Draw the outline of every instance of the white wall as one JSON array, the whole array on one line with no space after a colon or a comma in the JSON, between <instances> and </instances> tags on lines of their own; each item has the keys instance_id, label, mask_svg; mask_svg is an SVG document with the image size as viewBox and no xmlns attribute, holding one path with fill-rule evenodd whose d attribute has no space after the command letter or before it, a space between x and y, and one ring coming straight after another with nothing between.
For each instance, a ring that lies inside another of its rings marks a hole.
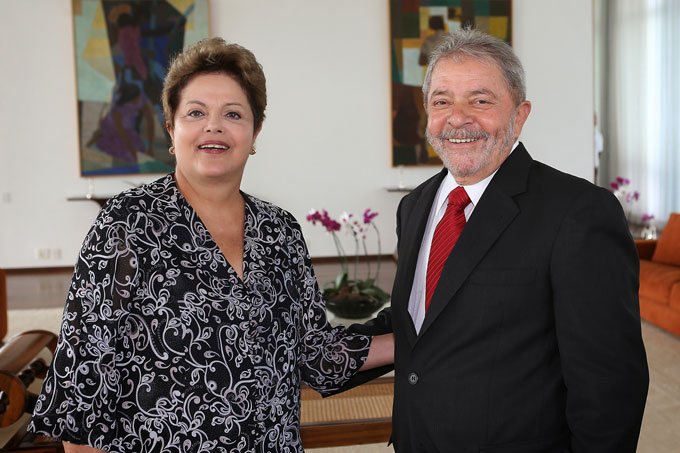
<instances>
[{"instance_id":1,"label":"white wall","mask_svg":"<svg viewBox=\"0 0 680 453\"><path fill-rule=\"evenodd\" d=\"M594 45L592 0L578 0L565 3L558 0L513 0L513 46L524 65L527 76L527 95L533 105L532 112L524 128L522 138L533 157L566 172L583 177L592 181L594 174L593 114L594 110L594 70L593 59Z\"/></svg>"},{"instance_id":2,"label":"white wall","mask_svg":"<svg viewBox=\"0 0 680 453\"><path fill-rule=\"evenodd\" d=\"M383 235L383 252L391 252L396 245L394 213L401 195L383 190L398 183L399 171L390 167L389 25L387 0L289 0L283 3L269 0L212 0L211 5L211 33L251 48L261 62L268 79L269 105L256 156L248 163L243 189L287 208L300 220L313 256L333 256L332 240L303 220L309 208L325 208L336 215L345 209L359 213L367 206L381 213L377 220ZM0 57L3 67L0 78L0 268L72 266L83 237L99 209L95 202L66 202L67 197L86 194L89 181L79 176L72 25L70 0L2 1L4 14L0 16ZM534 157L573 174L592 179L593 38L591 0L573 0L566 9L561 0L517 0L513 1L514 45L528 72L528 96L533 102L533 111L525 127L522 139ZM95 192L101 195L116 193L134 184L152 180L158 176L96 177ZM413 186L436 172L438 168L405 169L402 180ZM37 249L61 250L61 258L45 260L37 258Z\"/></svg>"}]
</instances>

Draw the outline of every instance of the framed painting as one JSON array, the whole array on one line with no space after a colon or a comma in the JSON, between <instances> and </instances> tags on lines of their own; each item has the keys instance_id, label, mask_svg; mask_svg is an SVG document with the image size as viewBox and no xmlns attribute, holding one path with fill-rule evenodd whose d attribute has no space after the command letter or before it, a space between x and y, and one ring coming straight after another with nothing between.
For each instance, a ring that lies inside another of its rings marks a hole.
<instances>
[{"instance_id":1,"label":"framed painting","mask_svg":"<svg viewBox=\"0 0 680 453\"><path fill-rule=\"evenodd\" d=\"M172 56L182 50L185 46L208 36L208 0L72 0L76 69L80 162L81 176L89 176L152 173L164 173L174 169L174 161L168 152L169 138L165 130L160 98L165 73Z\"/></svg>"},{"instance_id":2,"label":"framed painting","mask_svg":"<svg viewBox=\"0 0 680 453\"><path fill-rule=\"evenodd\" d=\"M391 50L392 94L392 166L441 165L441 160L425 139L426 114L423 104L422 86L429 55L436 45L439 38L444 33L465 27L472 27L486 32L511 43L511 0L390 0Z\"/></svg>"}]
</instances>

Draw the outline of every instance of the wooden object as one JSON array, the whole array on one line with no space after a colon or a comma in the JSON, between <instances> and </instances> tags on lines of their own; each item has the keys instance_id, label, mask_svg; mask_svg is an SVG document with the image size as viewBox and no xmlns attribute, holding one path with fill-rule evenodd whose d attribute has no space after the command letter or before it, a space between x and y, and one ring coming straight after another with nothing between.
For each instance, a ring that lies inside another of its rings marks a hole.
<instances>
[{"instance_id":1,"label":"wooden object","mask_svg":"<svg viewBox=\"0 0 680 453\"><path fill-rule=\"evenodd\" d=\"M0 348L0 370L8 372L17 375L46 347L53 353L56 348L57 337L54 333L44 330L32 330L15 335L10 341Z\"/></svg>"},{"instance_id":2,"label":"wooden object","mask_svg":"<svg viewBox=\"0 0 680 453\"><path fill-rule=\"evenodd\" d=\"M27 421L20 422L24 415L33 411L37 397L27 389L36 378L44 378L48 366L44 359L37 356L47 348L52 354L56 347L57 337L54 333L42 330L32 330L16 335L0 348L0 427L8 427L16 423L21 425L12 437L0 451L9 452L57 453L63 451L60 442L26 433Z\"/></svg>"},{"instance_id":3,"label":"wooden object","mask_svg":"<svg viewBox=\"0 0 680 453\"><path fill-rule=\"evenodd\" d=\"M15 336L7 343L0 348L0 427L5 427L17 422L24 412L32 412L36 397L26 390L37 377L44 377L47 370L47 364L41 359L35 358L46 346L52 353L56 347L56 335L51 332L39 330L25 332Z\"/></svg>"},{"instance_id":4,"label":"wooden object","mask_svg":"<svg viewBox=\"0 0 680 453\"><path fill-rule=\"evenodd\" d=\"M6 275L4 270L0 269L0 345L7 333L8 326L7 309L7 294Z\"/></svg>"},{"instance_id":5,"label":"wooden object","mask_svg":"<svg viewBox=\"0 0 680 453\"><path fill-rule=\"evenodd\" d=\"M393 398L394 377L383 377L340 394L324 399L313 390L305 386L302 390L301 398L302 402L301 413L301 435L304 448L318 448L388 442L391 432L391 414Z\"/></svg>"}]
</instances>

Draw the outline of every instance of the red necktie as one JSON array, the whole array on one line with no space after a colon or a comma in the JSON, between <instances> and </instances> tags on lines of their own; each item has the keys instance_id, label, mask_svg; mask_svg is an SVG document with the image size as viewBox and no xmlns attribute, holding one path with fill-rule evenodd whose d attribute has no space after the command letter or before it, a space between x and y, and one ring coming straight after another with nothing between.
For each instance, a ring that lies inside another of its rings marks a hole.
<instances>
[{"instance_id":1,"label":"red necktie","mask_svg":"<svg viewBox=\"0 0 680 453\"><path fill-rule=\"evenodd\" d=\"M444 215L437 225L432 240L428 262L426 278L426 289L425 308L428 309L433 294L441 275L442 269L456 242L462 232L466 222L464 211L465 207L471 202L463 187L460 186L450 192L448 196L448 204Z\"/></svg>"}]
</instances>

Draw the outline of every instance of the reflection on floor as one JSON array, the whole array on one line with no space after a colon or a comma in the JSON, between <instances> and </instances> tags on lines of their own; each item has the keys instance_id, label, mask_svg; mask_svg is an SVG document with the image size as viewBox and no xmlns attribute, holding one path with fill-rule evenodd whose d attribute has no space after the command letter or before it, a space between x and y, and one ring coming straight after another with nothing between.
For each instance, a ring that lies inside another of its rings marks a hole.
<instances>
[{"instance_id":1,"label":"reflection on floor","mask_svg":"<svg viewBox=\"0 0 680 453\"><path fill-rule=\"evenodd\" d=\"M649 361L651 382L638 450L641 453L666 453L680 451L680 377L680 338L643 322L642 328ZM8 300L10 311L10 334L33 328L58 326L60 310L63 305L70 278L70 272L60 272L11 274L8 278ZM392 448L382 445L357 446L306 450L311 453L376 453L391 452ZM383 261L378 283L384 289L390 292L396 267L393 261ZM339 266L335 264L316 264L315 268L319 282L324 283L332 280L339 271ZM360 262L359 270L360 274L366 270ZM49 319L39 313L50 313ZM28 310L52 308L51 310Z\"/></svg>"}]
</instances>

